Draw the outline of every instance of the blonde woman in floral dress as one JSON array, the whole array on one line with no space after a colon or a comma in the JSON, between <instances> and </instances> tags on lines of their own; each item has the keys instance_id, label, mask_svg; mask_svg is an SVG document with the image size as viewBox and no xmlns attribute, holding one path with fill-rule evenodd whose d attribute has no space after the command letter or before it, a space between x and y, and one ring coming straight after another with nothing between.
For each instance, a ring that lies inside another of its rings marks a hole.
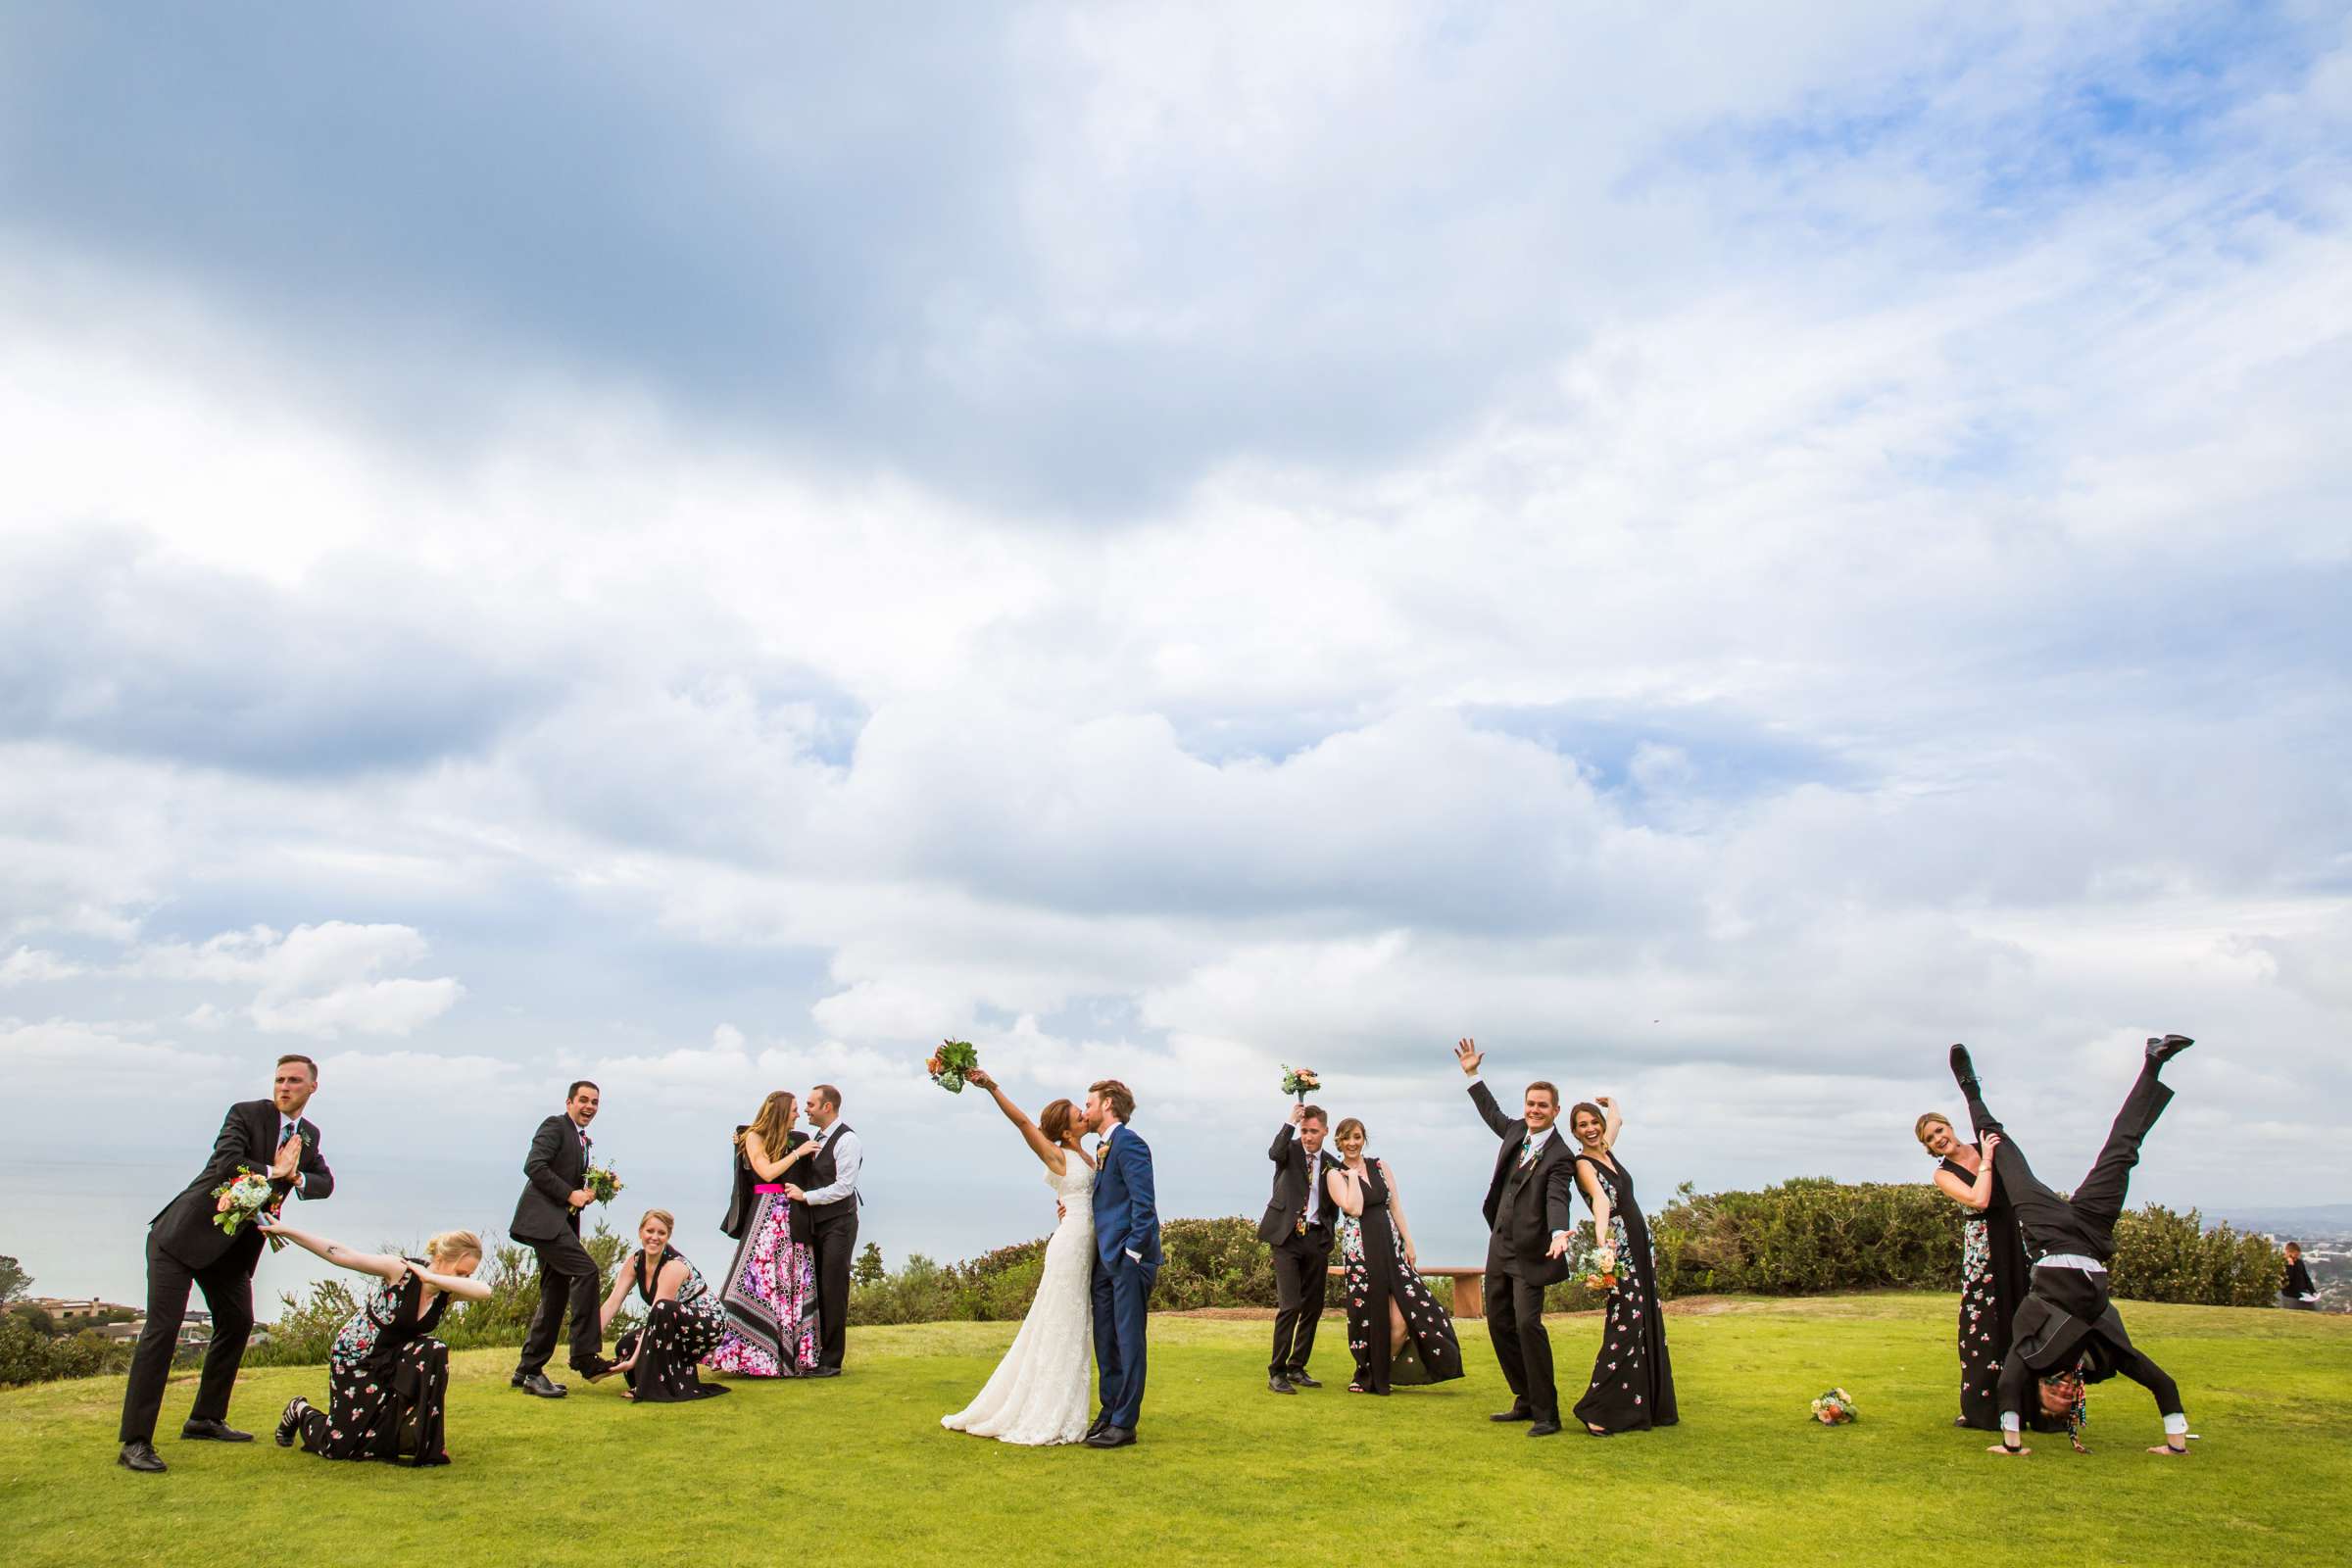
<instances>
[{"instance_id":1,"label":"blonde woman in floral dress","mask_svg":"<svg viewBox=\"0 0 2352 1568\"><path fill-rule=\"evenodd\" d=\"M1579 1146L1575 1167L1578 1184L1592 1211L1596 1244L1614 1248L1616 1281L1605 1301L1602 1338L1587 1394L1576 1403L1574 1414L1595 1438L1677 1424L1679 1413L1657 1292L1651 1245L1630 1173L1612 1151L1620 1118L1613 1102L1604 1098L1572 1106L1569 1127Z\"/></svg>"},{"instance_id":2,"label":"blonde woman in floral dress","mask_svg":"<svg viewBox=\"0 0 2352 1568\"><path fill-rule=\"evenodd\" d=\"M471 1232L452 1231L431 1239L425 1259L361 1252L265 1218L256 1219L267 1231L342 1267L376 1277L379 1283L338 1334L329 1352L329 1407L321 1412L300 1395L287 1402L273 1436L280 1446L291 1446L299 1436L305 1450L328 1459L386 1459L413 1466L448 1464L444 1429L449 1379L447 1347L431 1336L451 1298L486 1300L490 1288L472 1278L482 1259L482 1245Z\"/></svg>"}]
</instances>

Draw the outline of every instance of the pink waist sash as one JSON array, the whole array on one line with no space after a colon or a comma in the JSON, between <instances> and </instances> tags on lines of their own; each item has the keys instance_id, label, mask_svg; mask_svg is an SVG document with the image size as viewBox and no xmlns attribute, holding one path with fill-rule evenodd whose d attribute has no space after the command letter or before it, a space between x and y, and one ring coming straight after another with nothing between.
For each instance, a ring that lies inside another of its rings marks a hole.
<instances>
[{"instance_id":1,"label":"pink waist sash","mask_svg":"<svg viewBox=\"0 0 2352 1568\"><path fill-rule=\"evenodd\" d=\"M755 1185L754 1193L763 1195L781 1195L785 1190L783 1184L760 1183Z\"/></svg>"}]
</instances>

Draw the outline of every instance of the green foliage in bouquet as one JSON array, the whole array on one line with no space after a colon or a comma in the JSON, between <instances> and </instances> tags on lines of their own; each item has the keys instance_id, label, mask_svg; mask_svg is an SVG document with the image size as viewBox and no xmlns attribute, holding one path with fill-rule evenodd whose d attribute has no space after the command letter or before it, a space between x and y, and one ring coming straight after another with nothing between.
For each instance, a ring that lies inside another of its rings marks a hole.
<instances>
[{"instance_id":1,"label":"green foliage in bouquet","mask_svg":"<svg viewBox=\"0 0 2352 1568\"><path fill-rule=\"evenodd\" d=\"M979 1065L976 1048L969 1042L950 1040L943 1043L927 1061L926 1068L934 1082L953 1093L960 1093L965 1084L968 1073Z\"/></svg>"}]
</instances>

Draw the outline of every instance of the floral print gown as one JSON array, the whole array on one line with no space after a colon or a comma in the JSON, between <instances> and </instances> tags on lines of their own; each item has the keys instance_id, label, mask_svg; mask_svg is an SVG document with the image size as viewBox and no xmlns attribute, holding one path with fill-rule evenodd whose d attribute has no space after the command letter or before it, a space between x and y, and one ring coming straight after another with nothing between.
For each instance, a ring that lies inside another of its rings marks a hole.
<instances>
[{"instance_id":1,"label":"floral print gown","mask_svg":"<svg viewBox=\"0 0 2352 1568\"><path fill-rule=\"evenodd\" d=\"M2014 1314L2031 1285L2023 1239L2012 1208L1996 1180L1988 1208L1964 1220L1961 1290L1957 1325L1957 1347L1960 1371L1960 1421L1968 1427L1984 1431L1999 1431L1997 1383L2010 1342ZM2065 1431L2065 1421L2033 1412L2027 1422L2033 1430L2050 1432ZM1939 1163L1965 1184L1973 1186L1977 1174L1946 1158Z\"/></svg>"},{"instance_id":2,"label":"floral print gown","mask_svg":"<svg viewBox=\"0 0 2352 1568\"><path fill-rule=\"evenodd\" d=\"M720 1340L703 1363L710 1370L735 1376L789 1377L802 1375L816 1365L819 1342L818 1303L812 1247L792 1237L794 1206L781 1192L760 1194L719 1296L726 1320Z\"/></svg>"},{"instance_id":3,"label":"floral print gown","mask_svg":"<svg viewBox=\"0 0 2352 1568\"><path fill-rule=\"evenodd\" d=\"M1339 1210L1339 1240L1348 1315L1349 1347L1355 1360L1354 1388L1386 1396L1394 1386L1445 1382L1464 1376L1461 1353L1451 1319L1404 1258L1402 1240L1395 1219L1384 1163L1366 1159L1362 1171L1363 1212L1360 1218ZM1406 1323L1405 1345L1392 1355L1389 1304L1394 1298Z\"/></svg>"},{"instance_id":4,"label":"floral print gown","mask_svg":"<svg viewBox=\"0 0 2352 1568\"><path fill-rule=\"evenodd\" d=\"M1620 1160L1614 1168L1582 1152L1577 1155L1611 1203L1610 1237L1617 1255L1617 1283L1605 1301L1602 1338L1587 1393L1574 1407L1574 1418L1611 1433L1676 1424L1678 1413L1646 1223L1636 1198L1630 1174Z\"/></svg>"},{"instance_id":5,"label":"floral print gown","mask_svg":"<svg viewBox=\"0 0 2352 1568\"><path fill-rule=\"evenodd\" d=\"M650 1257L642 1250L630 1259L639 1293L647 1303L647 1321L616 1341L614 1358L624 1361L643 1348L636 1365L623 1375L639 1403L687 1401L729 1393L725 1385L701 1383L696 1365L718 1345L727 1323L720 1301L697 1268L681 1254L666 1247L659 1257ZM655 1298L661 1269L672 1259L685 1265L688 1273L673 1300Z\"/></svg>"},{"instance_id":6,"label":"floral print gown","mask_svg":"<svg viewBox=\"0 0 2352 1568\"><path fill-rule=\"evenodd\" d=\"M381 1282L338 1334L328 1355L329 1408L307 1407L300 1417L299 1434L304 1449L328 1459L387 1459L411 1465L441 1465L450 1462L444 1444L444 1417L449 1382L447 1347L429 1335L444 1313L449 1298L437 1291L430 1305L418 1312L423 1284L412 1270L396 1282ZM423 1260L411 1258L414 1270L428 1267Z\"/></svg>"}]
</instances>

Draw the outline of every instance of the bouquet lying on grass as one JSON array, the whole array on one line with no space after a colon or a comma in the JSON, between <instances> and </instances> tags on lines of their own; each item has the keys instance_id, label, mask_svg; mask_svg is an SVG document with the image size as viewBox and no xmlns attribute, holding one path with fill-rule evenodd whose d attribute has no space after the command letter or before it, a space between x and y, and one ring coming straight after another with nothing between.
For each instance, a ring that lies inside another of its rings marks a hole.
<instances>
[{"instance_id":1,"label":"bouquet lying on grass","mask_svg":"<svg viewBox=\"0 0 2352 1568\"><path fill-rule=\"evenodd\" d=\"M1319 1075L1311 1069L1302 1067L1292 1068L1286 1062L1283 1066L1282 1091L1294 1095L1302 1103L1307 1094L1319 1091L1321 1087Z\"/></svg>"},{"instance_id":2,"label":"bouquet lying on grass","mask_svg":"<svg viewBox=\"0 0 2352 1568\"><path fill-rule=\"evenodd\" d=\"M1842 1388L1833 1388L1814 1399L1811 1404L1812 1417L1824 1425L1847 1424L1859 1419L1852 1398Z\"/></svg>"},{"instance_id":3,"label":"bouquet lying on grass","mask_svg":"<svg viewBox=\"0 0 2352 1568\"><path fill-rule=\"evenodd\" d=\"M246 1223L272 1210L275 1195L269 1175L240 1164L237 1175L215 1189L216 1210L213 1222L232 1239ZM285 1246L281 1238L270 1236L269 1240L273 1250Z\"/></svg>"},{"instance_id":4,"label":"bouquet lying on grass","mask_svg":"<svg viewBox=\"0 0 2352 1568\"><path fill-rule=\"evenodd\" d=\"M623 1189L624 1185L612 1167L591 1165L583 1177L583 1186L599 1204L610 1203Z\"/></svg>"},{"instance_id":5,"label":"bouquet lying on grass","mask_svg":"<svg viewBox=\"0 0 2352 1568\"><path fill-rule=\"evenodd\" d=\"M979 1066L975 1046L968 1042L949 1040L927 1059L926 1069L934 1082L952 1093L960 1093L966 1082L966 1075Z\"/></svg>"}]
</instances>

